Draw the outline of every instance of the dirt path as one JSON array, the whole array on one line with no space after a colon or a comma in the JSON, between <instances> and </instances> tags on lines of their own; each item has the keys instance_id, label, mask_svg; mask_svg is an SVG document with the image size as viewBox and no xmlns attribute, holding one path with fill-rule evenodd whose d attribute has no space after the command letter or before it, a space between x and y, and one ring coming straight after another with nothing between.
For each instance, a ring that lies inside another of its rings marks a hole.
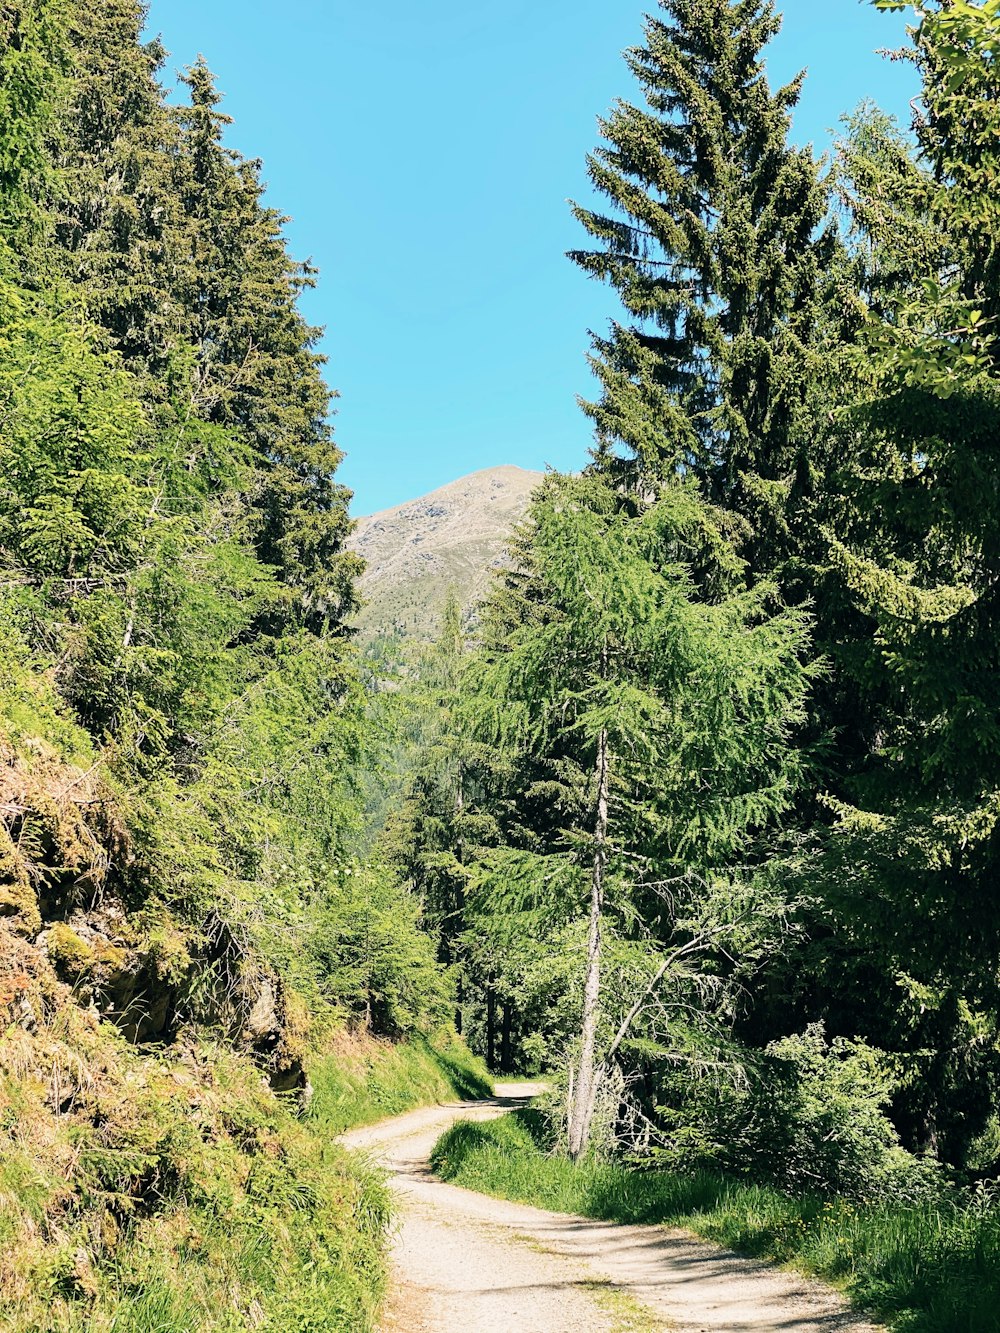
<instances>
[{"instance_id":1,"label":"dirt path","mask_svg":"<svg viewBox=\"0 0 1000 1333\"><path fill-rule=\"evenodd\" d=\"M507 1085L497 1099L420 1110L343 1136L345 1146L366 1151L391 1172L391 1183L401 1203L401 1219L394 1245L392 1291L382 1333L648 1333L652 1330L705 1333L877 1333L875 1326L849 1313L838 1296L825 1287L779 1269L746 1260L692 1238L688 1233L654 1226L624 1226L563 1215L493 1199L437 1181L428 1166L429 1151L446 1127L459 1118L486 1120L522 1104L538 1090L530 1084Z\"/></svg>"}]
</instances>

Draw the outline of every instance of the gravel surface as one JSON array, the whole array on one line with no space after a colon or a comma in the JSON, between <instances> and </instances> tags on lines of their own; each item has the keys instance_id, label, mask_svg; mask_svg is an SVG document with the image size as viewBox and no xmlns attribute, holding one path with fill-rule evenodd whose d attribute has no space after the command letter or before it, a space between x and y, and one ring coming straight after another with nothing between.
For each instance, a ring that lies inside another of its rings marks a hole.
<instances>
[{"instance_id":1,"label":"gravel surface","mask_svg":"<svg viewBox=\"0 0 1000 1333\"><path fill-rule=\"evenodd\" d=\"M490 1119L524 1103L539 1090L532 1084L505 1085L496 1099L423 1109L343 1135L344 1146L365 1151L389 1172L401 1209L394 1247L391 1293L383 1323L383 1333L634 1333L664 1329L684 1333L878 1333L876 1326L850 1313L839 1296L824 1286L778 1268L739 1257L698 1240L686 1232L655 1226L625 1226L563 1215L498 1200L437 1181L427 1162L436 1138L456 1119Z\"/></svg>"}]
</instances>

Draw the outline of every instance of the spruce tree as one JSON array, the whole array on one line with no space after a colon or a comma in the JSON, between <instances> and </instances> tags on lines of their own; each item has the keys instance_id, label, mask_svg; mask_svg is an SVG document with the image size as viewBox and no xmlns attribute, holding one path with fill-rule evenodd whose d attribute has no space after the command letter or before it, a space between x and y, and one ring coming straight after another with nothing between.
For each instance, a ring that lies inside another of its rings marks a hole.
<instances>
[{"instance_id":1,"label":"spruce tree","mask_svg":"<svg viewBox=\"0 0 1000 1333\"><path fill-rule=\"evenodd\" d=\"M333 479L342 457L329 423L331 396L323 378L324 359L315 349L321 331L308 325L297 307L298 297L315 279L311 267L290 260L282 230L286 219L264 203L259 161L247 160L225 146L222 138L227 121L210 71L201 60L184 75L191 103L180 112L182 132L178 190L186 225L186 251L178 282L185 337L194 354L192 394L199 414L211 422L236 429L253 450L261 480L254 502L258 525L255 545L263 561L278 568L294 599L295 614L312 627L338 626L355 603L353 583L360 562L342 549L348 526L349 491Z\"/></svg>"},{"instance_id":2,"label":"spruce tree","mask_svg":"<svg viewBox=\"0 0 1000 1333\"><path fill-rule=\"evenodd\" d=\"M94 4L74 6L69 31L72 70L59 118L52 135L51 153L60 166L48 202L53 245L49 256L56 276L72 283L84 298L89 315L107 332L107 344L126 357L134 374L149 374L143 393L162 395L166 385L160 383L178 340L178 306L170 281L178 262L182 217L172 172L178 146L177 128L159 80L166 54L160 42L141 38L148 8L138 0L97 0Z\"/></svg>"},{"instance_id":3,"label":"spruce tree","mask_svg":"<svg viewBox=\"0 0 1000 1333\"><path fill-rule=\"evenodd\" d=\"M228 121L206 64L201 60L184 76L190 103L171 107L159 79L165 53L160 43L141 41L147 8L136 0L101 0L76 14L72 25L73 75L52 146L62 168L49 205L60 273L77 287L92 318L107 331L107 344L123 357L163 431L206 473L229 470L242 445L254 474L247 488L255 550L264 562L278 569L287 590L283 611L275 608L266 627L277 632L290 620L320 631L338 627L353 604L358 560L343 550L350 493L333 478L342 456L329 425L331 399L316 346L320 331L308 325L298 309L299 294L315 279L312 269L289 258L283 231L285 219L264 203L259 162L246 160L222 142Z\"/></svg>"},{"instance_id":4,"label":"spruce tree","mask_svg":"<svg viewBox=\"0 0 1000 1333\"><path fill-rule=\"evenodd\" d=\"M1000 735L995 708L1000 679L1000 514L996 443L1000 429L1000 355L995 335L1000 234L996 48L1000 27L995 5L927 8L914 32L916 58L924 79L916 163L902 163L898 154L861 184L854 216L872 267L883 281L871 300L864 373L858 376L854 417L869 443L865 465L855 476L854 521L834 549L838 572L869 628L841 656L873 719L867 746L844 775L832 872L835 898L875 993L881 992L882 1040L902 1052L908 1075L897 1109L907 1140L959 1164L996 1095L996 959L1000 949L996 850L1000 813Z\"/></svg>"},{"instance_id":5,"label":"spruce tree","mask_svg":"<svg viewBox=\"0 0 1000 1333\"><path fill-rule=\"evenodd\" d=\"M462 1033L464 1024L465 974L464 930L468 870L465 864L469 833L467 823L470 807L469 782L474 762L469 741L463 734L457 718L460 685L466 659L466 645L459 606L453 590L448 592L439 639L422 655L410 703L416 723L412 744L419 749L419 760L397 810L390 815L381 839L382 849L411 886L421 904L425 927L437 939L439 961L455 970L457 989L456 1029Z\"/></svg>"},{"instance_id":6,"label":"spruce tree","mask_svg":"<svg viewBox=\"0 0 1000 1333\"><path fill-rule=\"evenodd\" d=\"M831 232L822 228L829 201L810 150L788 146L790 119L803 78L772 92L764 72L763 50L780 28L771 0L660 0L660 12L646 19L645 43L625 55L644 93L644 107L619 100L600 126L606 142L588 159L591 181L613 207L608 214L577 206L575 213L599 248L571 253L584 271L614 286L631 320L594 339L593 364L603 390L597 402L585 405L596 426L596 465L625 477L639 494L653 481L682 470L698 474L708 495L744 519L750 565L755 572L774 567L790 548L788 511L796 493L811 486L815 427L811 390L816 332L822 315L821 281L835 248Z\"/></svg>"},{"instance_id":7,"label":"spruce tree","mask_svg":"<svg viewBox=\"0 0 1000 1333\"><path fill-rule=\"evenodd\" d=\"M19 5L0 8L0 122L5 128L0 140L0 244L9 248L3 259L7 265L17 256L22 273L30 271L29 257L37 262L37 244L42 225L41 201L54 176L48 141L57 107L63 95L68 58L68 11L64 0L29 0Z\"/></svg>"}]
</instances>

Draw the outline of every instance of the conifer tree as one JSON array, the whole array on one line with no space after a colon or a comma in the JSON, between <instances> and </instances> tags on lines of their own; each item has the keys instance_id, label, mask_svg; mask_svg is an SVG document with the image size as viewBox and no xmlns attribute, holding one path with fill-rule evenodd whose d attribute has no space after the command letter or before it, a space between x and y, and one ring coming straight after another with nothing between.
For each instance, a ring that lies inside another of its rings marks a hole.
<instances>
[{"instance_id":1,"label":"conifer tree","mask_svg":"<svg viewBox=\"0 0 1000 1333\"><path fill-rule=\"evenodd\" d=\"M458 988L456 1026L460 1033L463 1029L464 973L464 945L467 869L465 863L468 837L470 746L459 725L456 712L466 655L465 637L455 590L449 590L438 639L422 657L412 705L418 714L419 762L398 810L390 816L381 843L394 864L412 886L422 906L425 925L438 941L440 962L455 969Z\"/></svg>"},{"instance_id":2,"label":"conifer tree","mask_svg":"<svg viewBox=\"0 0 1000 1333\"><path fill-rule=\"evenodd\" d=\"M579 1042L572 1077L568 1137L574 1159L586 1152L600 1083L642 1006L630 1008L613 1039L608 1031L603 972L608 935L614 932L655 940L645 1000L693 941L667 947L677 926L656 887L729 864L745 852L752 832L763 828L788 805L800 762L787 737L799 715L807 675L798 661L805 637L805 621L794 612L771 617L764 612L766 590L735 593L712 605L699 599L682 556L698 546L711 519L690 487L672 484L637 517L621 512L615 490L599 477L552 477L533 501L522 548L528 560L488 606L484 650L471 669L472 711L480 735L556 776L577 795L552 813L549 838L494 859L498 911L504 911L510 883L533 881L536 896L561 898L569 915L587 920L585 961L581 970Z\"/></svg>"},{"instance_id":3,"label":"conifer tree","mask_svg":"<svg viewBox=\"0 0 1000 1333\"><path fill-rule=\"evenodd\" d=\"M0 741L5 767L56 746L86 765L86 857L45 832L61 801L45 794L38 811L11 805L0 821L0 881L10 872L11 833L23 843L27 891L16 903L4 892L18 930L32 939L55 912L116 941L114 974L88 975L87 994L131 1036L168 1035L185 1018L236 1035L247 1021L245 984L269 977L277 1026L287 1021L285 982L316 1010L354 1012L392 1034L445 1015L450 989L418 920L418 902L380 863L362 874L352 854L359 840L361 769L376 766L372 703L341 625L357 563L342 552L348 494L332 477L337 464L315 335L296 307L307 272L289 260L280 217L264 205L258 167L226 149L217 93L203 63L189 73L190 106L174 107L159 83L163 49L141 37L146 8L135 0L26 0L0 9L0 611ZM283 1088L301 1085L301 1064L283 1043L259 1055ZM37 695L54 701L44 728L22 704ZM155 960L158 938L170 940L169 985Z\"/></svg>"},{"instance_id":4,"label":"conifer tree","mask_svg":"<svg viewBox=\"0 0 1000 1333\"><path fill-rule=\"evenodd\" d=\"M918 162L871 177L854 215L877 269L890 285L872 300L858 422L870 441L866 468L856 478L856 520L834 549L839 572L871 628L844 659L867 701L876 701L868 747L845 776L833 872L842 917L882 989L883 1041L903 1051L909 1078L898 1109L908 1141L959 1163L996 1094L996 962L1000 941L995 895L1000 776L996 699L1000 678L1000 524L996 444L1000 423L1000 358L995 335L1000 244L997 47L1000 31L996 5L925 7L914 33L916 57L924 78Z\"/></svg>"},{"instance_id":5,"label":"conifer tree","mask_svg":"<svg viewBox=\"0 0 1000 1333\"><path fill-rule=\"evenodd\" d=\"M284 609L274 608L268 627L277 631L288 618L317 630L338 626L354 604L353 581L359 562L343 549L350 493L333 479L341 458L329 425L330 398L316 345L320 332L305 323L297 299L314 278L311 268L291 261L283 234L284 218L264 203L259 162L245 160L222 142L228 123L210 72L201 60L185 75L190 104L173 108L158 80L165 54L160 42L140 39L147 8L137 0L101 0L73 16L73 77L52 146L62 166L49 206L61 273L82 291L89 313L136 376L162 430L206 472L229 469L241 446L249 448L255 479L248 489L257 555L278 570L287 590Z\"/></svg>"},{"instance_id":6,"label":"conifer tree","mask_svg":"<svg viewBox=\"0 0 1000 1333\"><path fill-rule=\"evenodd\" d=\"M627 477L637 493L672 472L693 470L709 496L743 516L752 570L772 569L789 548L788 508L796 491L810 486L815 434L811 387L822 275L834 250L832 234L821 230L829 202L810 151L788 146L790 119L803 79L772 92L764 72L763 49L780 28L771 0L660 0L659 12L646 19L645 44L625 54L643 91L645 106L619 101L600 125L606 142L588 159L591 181L613 206L608 214L577 206L575 213L599 248L571 252L582 269L616 288L631 322L614 322L607 337L595 337L593 363L603 393L586 408L596 424L596 465Z\"/></svg>"},{"instance_id":7,"label":"conifer tree","mask_svg":"<svg viewBox=\"0 0 1000 1333\"><path fill-rule=\"evenodd\" d=\"M106 329L108 343L127 359L134 374L148 373L144 394L162 396L165 387L161 380L177 342L179 310L170 279L179 259L180 204L172 175L178 147L177 128L159 80L166 54L160 42L142 40L147 8L140 0L98 0L93 4L73 6L69 26L71 72L57 126L53 128L51 153L60 166L47 202L54 245L48 258L57 278L67 279L82 293L95 324Z\"/></svg>"},{"instance_id":8,"label":"conifer tree","mask_svg":"<svg viewBox=\"0 0 1000 1333\"><path fill-rule=\"evenodd\" d=\"M43 217L40 204L53 177L53 165L48 150L53 120L64 91L63 84L68 63L67 10L63 0L29 0L19 5L0 8L0 122L6 130L0 138L0 244L9 248L3 259L9 264L17 254L24 273L29 256L37 263L37 247Z\"/></svg>"},{"instance_id":9,"label":"conifer tree","mask_svg":"<svg viewBox=\"0 0 1000 1333\"><path fill-rule=\"evenodd\" d=\"M313 283L313 269L290 260L281 230L286 219L264 204L259 161L246 160L223 144L226 117L210 71L201 60L185 74L191 104L181 110L182 146L178 192L187 227L185 256L178 283L186 341L194 353L193 396L198 414L215 423L236 429L253 449L262 480L254 502L258 517L257 549L264 561L277 567L297 600L299 612L311 626L338 625L354 604L353 579L359 568L357 559L343 551L350 493L333 479L342 456L333 440L328 418L331 396L322 377L323 358L315 349L320 331L307 325L296 304L302 290Z\"/></svg>"}]
</instances>

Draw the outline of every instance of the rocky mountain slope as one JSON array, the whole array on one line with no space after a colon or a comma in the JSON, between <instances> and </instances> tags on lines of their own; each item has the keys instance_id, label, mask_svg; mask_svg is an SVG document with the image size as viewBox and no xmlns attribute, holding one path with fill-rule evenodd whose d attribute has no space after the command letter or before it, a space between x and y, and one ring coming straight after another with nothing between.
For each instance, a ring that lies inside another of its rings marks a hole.
<instances>
[{"instance_id":1,"label":"rocky mountain slope","mask_svg":"<svg viewBox=\"0 0 1000 1333\"><path fill-rule=\"evenodd\" d=\"M449 590L453 587L463 608L470 609L489 587L489 571L501 561L505 540L526 510L531 493L544 474L505 465L475 472L419 498L361 519L349 543L368 563L359 587L366 603L356 622L367 637L388 633L402 638L425 639L434 637Z\"/></svg>"}]
</instances>

